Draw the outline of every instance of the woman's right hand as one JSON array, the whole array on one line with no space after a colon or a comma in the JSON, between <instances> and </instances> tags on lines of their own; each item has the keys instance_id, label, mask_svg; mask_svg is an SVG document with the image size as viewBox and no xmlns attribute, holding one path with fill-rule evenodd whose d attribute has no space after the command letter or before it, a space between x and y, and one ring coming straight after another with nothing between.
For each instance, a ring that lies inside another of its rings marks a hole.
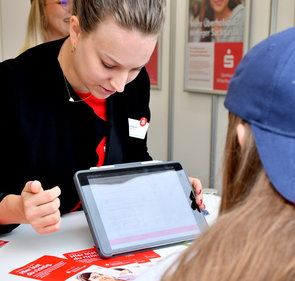
<instances>
[{"instance_id":1,"label":"woman's right hand","mask_svg":"<svg viewBox=\"0 0 295 281\"><path fill-rule=\"evenodd\" d=\"M24 218L25 222L31 224L36 231L41 234L49 233L57 231L60 227L61 222L61 218L59 209L60 205L60 201L58 197L61 193L61 189L57 186L48 190L43 190L41 183L36 180L27 182L21 194L21 198Z\"/></svg>"}]
</instances>

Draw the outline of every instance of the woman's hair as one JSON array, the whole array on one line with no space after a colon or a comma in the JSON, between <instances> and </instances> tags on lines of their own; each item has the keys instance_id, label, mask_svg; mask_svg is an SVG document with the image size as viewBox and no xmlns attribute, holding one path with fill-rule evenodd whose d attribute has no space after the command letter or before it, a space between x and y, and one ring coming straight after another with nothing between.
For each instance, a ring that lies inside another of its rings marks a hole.
<instances>
[{"instance_id":1,"label":"woman's hair","mask_svg":"<svg viewBox=\"0 0 295 281\"><path fill-rule=\"evenodd\" d=\"M87 272L79 274L76 278L81 281L89 281L89 279L91 276L92 272ZM107 275L100 273L95 273L98 275L102 277L103 277ZM114 277L111 277L114 281L121 281L121 279L118 279ZM109 277L111 276L107 276L108 277Z\"/></svg>"},{"instance_id":2,"label":"woman's hair","mask_svg":"<svg viewBox=\"0 0 295 281\"><path fill-rule=\"evenodd\" d=\"M195 18L197 18L199 15L200 14L201 2L198 1L200 0L196 0L194 1L190 1L189 10L190 10L190 14Z\"/></svg>"},{"instance_id":3,"label":"woman's hair","mask_svg":"<svg viewBox=\"0 0 295 281\"><path fill-rule=\"evenodd\" d=\"M223 178L222 191L222 198L220 208L220 214L228 210L248 196L250 189L249 187L253 186L261 172L263 168L257 151L250 127L250 125L237 116L229 112L229 120L228 124L227 135L224 152ZM245 147L242 149L238 141L236 129L239 123L241 123L246 127Z\"/></svg>"},{"instance_id":4,"label":"woman's hair","mask_svg":"<svg viewBox=\"0 0 295 281\"><path fill-rule=\"evenodd\" d=\"M88 281L90 277L91 273L87 272L86 273L82 273L77 276L76 278L81 281Z\"/></svg>"},{"instance_id":5,"label":"woman's hair","mask_svg":"<svg viewBox=\"0 0 295 281\"><path fill-rule=\"evenodd\" d=\"M22 52L32 47L45 41L46 39L47 20L46 18L44 4L44 0L35 0L31 1L31 6L27 24L27 28L25 37L25 41L23 46L20 51L21 52Z\"/></svg>"},{"instance_id":6,"label":"woman's hair","mask_svg":"<svg viewBox=\"0 0 295 281\"><path fill-rule=\"evenodd\" d=\"M201 23L202 21L202 26L201 30L207 32L205 31L209 32L209 35L201 38L200 42L211 42L212 40L212 38L211 27L203 23L207 20L212 21L214 21L215 20L214 15L214 11L211 6L210 4L210 0L203 0L202 4L199 19ZM240 0L229 0L228 4L228 8L231 10L232 10L237 6L243 2Z\"/></svg>"},{"instance_id":7,"label":"woman's hair","mask_svg":"<svg viewBox=\"0 0 295 281\"><path fill-rule=\"evenodd\" d=\"M101 21L110 16L122 27L128 29L132 29L134 28L145 34L158 34L161 30L164 20L166 0L143 0L145 1L131 0L74 0L73 5L73 14L78 17L82 31L88 33L94 30Z\"/></svg>"},{"instance_id":8,"label":"woman's hair","mask_svg":"<svg viewBox=\"0 0 295 281\"><path fill-rule=\"evenodd\" d=\"M191 281L195 280L202 281L234 281L265 280L288 281L295 280L295 238L294 234L295 224L295 208L293 204L288 202L273 188L260 164L251 132L250 126L234 115L230 114L225 154L225 163L223 187L221 214L217 221L189 247L163 276L162 281ZM239 148L236 132L236 126L239 122L245 124L247 132L246 142L243 148Z\"/></svg>"}]
</instances>

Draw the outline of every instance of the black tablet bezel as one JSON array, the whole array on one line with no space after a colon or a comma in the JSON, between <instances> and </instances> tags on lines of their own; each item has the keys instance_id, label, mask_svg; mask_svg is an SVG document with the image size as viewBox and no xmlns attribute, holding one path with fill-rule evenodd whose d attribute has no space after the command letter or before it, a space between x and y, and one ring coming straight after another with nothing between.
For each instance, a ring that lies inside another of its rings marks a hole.
<instances>
[{"instance_id":1,"label":"black tablet bezel","mask_svg":"<svg viewBox=\"0 0 295 281\"><path fill-rule=\"evenodd\" d=\"M146 243L130 247L126 247L114 250L111 247L97 206L91 192L85 187L89 186L89 177L94 177L99 178L107 176L124 174L123 175L137 172L138 173L147 173L158 171L172 170L176 171L178 177L189 204L190 206L194 198L192 195L192 188L187 176L180 162L174 161L169 161L165 162L141 162L122 164L111 166L104 166L92 169L79 171L74 174L74 181L80 198L91 233L99 254L102 258L107 258L124 253L159 247L167 245L185 242L194 240L197 236L193 235L171 239L167 239L158 243ZM201 234L208 226L206 220L201 212L192 208L192 212L196 221L197 226L201 230ZM170 200L168 196L166 200Z\"/></svg>"}]
</instances>

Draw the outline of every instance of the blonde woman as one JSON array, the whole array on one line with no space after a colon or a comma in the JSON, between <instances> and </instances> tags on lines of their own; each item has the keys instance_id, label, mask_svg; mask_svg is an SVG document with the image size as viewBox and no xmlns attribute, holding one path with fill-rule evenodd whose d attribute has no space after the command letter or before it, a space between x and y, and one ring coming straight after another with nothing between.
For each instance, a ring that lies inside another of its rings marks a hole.
<instances>
[{"instance_id":1,"label":"blonde woman","mask_svg":"<svg viewBox=\"0 0 295 281\"><path fill-rule=\"evenodd\" d=\"M69 37L41 44L22 53L16 58L0 63L1 90L4 96L1 101L0 122L2 136L0 140L0 153L2 161L6 163L5 168L0 171L3 175L0 190L0 232L9 231L18 224L25 223L30 224L39 233L47 233L57 231L60 226L60 214L67 213L81 208L80 200L73 183L73 176L76 171L95 166L152 160L147 147L147 132L150 115L149 103L150 95L150 81L144 65L148 62L156 44L164 22L166 0L146 0L142 1L126 0L73 0L73 14L70 19ZM203 208L201 189L198 179L192 179L192 185L196 187L197 202ZM140 135L132 134L134 127L140 129ZM13 163L21 168L17 172L11 168Z\"/></svg>"},{"instance_id":2,"label":"blonde woman","mask_svg":"<svg viewBox=\"0 0 295 281\"><path fill-rule=\"evenodd\" d=\"M31 0L31 7L28 19L26 35L24 44L20 52L22 52L36 45L41 43L59 39L69 35L69 22L71 14L72 4L72 0L63 1L51 0Z\"/></svg>"}]
</instances>

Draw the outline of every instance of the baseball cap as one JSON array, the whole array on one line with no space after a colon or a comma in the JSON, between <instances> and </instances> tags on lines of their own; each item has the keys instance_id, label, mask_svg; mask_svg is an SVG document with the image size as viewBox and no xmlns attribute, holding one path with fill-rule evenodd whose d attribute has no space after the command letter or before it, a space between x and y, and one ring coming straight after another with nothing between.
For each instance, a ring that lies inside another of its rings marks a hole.
<instances>
[{"instance_id":1,"label":"baseball cap","mask_svg":"<svg viewBox=\"0 0 295 281\"><path fill-rule=\"evenodd\" d=\"M249 123L253 132L254 138L261 161L266 173L275 189L286 199L295 204L295 28L290 28L271 36L256 45L247 53L239 64L231 81L225 98L224 105L227 109Z\"/></svg>"}]
</instances>

